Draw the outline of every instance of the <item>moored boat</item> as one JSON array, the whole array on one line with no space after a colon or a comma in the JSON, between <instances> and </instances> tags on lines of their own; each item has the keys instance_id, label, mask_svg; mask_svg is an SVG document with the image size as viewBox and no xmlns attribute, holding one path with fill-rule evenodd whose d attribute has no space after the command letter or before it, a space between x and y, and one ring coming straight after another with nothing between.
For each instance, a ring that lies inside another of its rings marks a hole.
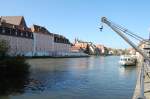
<instances>
[{"instance_id":1,"label":"moored boat","mask_svg":"<svg viewBox=\"0 0 150 99\"><path fill-rule=\"evenodd\" d=\"M136 57L131 55L124 55L120 56L119 64L120 63L122 65L136 65Z\"/></svg>"}]
</instances>

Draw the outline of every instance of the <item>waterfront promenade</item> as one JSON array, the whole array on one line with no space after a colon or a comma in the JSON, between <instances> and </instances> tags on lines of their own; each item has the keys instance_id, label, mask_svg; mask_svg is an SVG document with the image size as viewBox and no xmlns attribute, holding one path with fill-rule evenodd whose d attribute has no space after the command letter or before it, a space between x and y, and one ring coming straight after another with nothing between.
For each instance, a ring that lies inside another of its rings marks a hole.
<instances>
[{"instance_id":1,"label":"waterfront promenade","mask_svg":"<svg viewBox=\"0 0 150 99\"><path fill-rule=\"evenodd\" d=\"M133 98L131 99L137 99L137 98L140 94L140 75L141 71L139 70L141 70L141 66L140 65L142 64L138 64L137 66L138 68L137 72L138 70L138 75L136 84L135 89L133 96Z\"/></svg>"},{"instance_id":2,"label":"waterfront promenade","mask_svg":"<svg viewBox=\"0 0 150 99\"><path fill-rule=\"evenodd\" d=\"M150 72L147 73L149 74L145 74L144 85L144 95L146 99L150 99L150 77L149 79ZM133 96L133 98L131 99L138 99L138 98L140 95L140 89L141 91L140 86L140 81L141 77L140 79L141 69L142 65L140 64L138 64L138 76L136 85L135 90ZM140 99L142 99L141 97Z\"/></svg>"}]
</instances>

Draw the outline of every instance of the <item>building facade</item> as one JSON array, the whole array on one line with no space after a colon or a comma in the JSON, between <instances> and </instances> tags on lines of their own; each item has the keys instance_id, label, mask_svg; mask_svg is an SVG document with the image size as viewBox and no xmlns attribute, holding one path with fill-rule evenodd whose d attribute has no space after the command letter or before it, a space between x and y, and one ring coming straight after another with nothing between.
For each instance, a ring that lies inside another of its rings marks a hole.
<instances>
[{"instance_id":1,"label":"building facade","mask_svg":"<svg viewBox=\"0 0 150 99\"><path fill-rule=\"evenodd\" d=\"M17 20L17 19L18 18L18 20L19 21L16 21L8 20L9 18L7 17L1 17L0 20L0 38L1 40L5 40L9 45L9 49L10 47L8 54L12 56L21 55L28 56L32 56L33 52L33 34L30 29L26 27L26 23L23 22L25 22L23 17L14 17L12 17L9 19L13 18L15 20Z\"/></svg>"},{"instance_id":2,"label":"building facade","mask_svg":"<svg viewBox=\"0 0 150 99\"><path fill-rule=\"evenodd\" d=\"M142 52L144 52L149 58L150 56L150 40L144 40L146 41L141 41L138 46L138 48L140 48ZM136 55L139 60L140 58L140 61L143 61L143 56L138 52L136 52Z\"/></svg>"},{"instance_id":3,"label":"building facade","mask_svg":"<svg viewBox=\"0 0 150 99\"><path fill-rule=\"evenodd\" d=\"M71 48L71 44L69 40L63 36L62 35L54 34L54 49L55 49L53 54L57 56L57 55L60 56L64 56L68 54L69 53L70 53Z\"/></svg>"},{"instance_id":4,"label":"building facade","mask_svg":"<svg viewBox=\"0 0 150 99\"><path fill-rule=\"evenodd\" d=\"M28 28L25 21L23 16L3 16L1 17L0 18L0 39L3 40L7 41L10 47L8 54L12 56L20 55L23 56L46 56L65 55L69 54L71 46L71 45L68 39L60 35L51 33L44 27L38 25L34 25L30 28Z\"/></svg>"},{"instance_id":5,"label":"building facade","mask_svg":"<svg viewBox=\"0 0 150 99\"><path fill-rule=\"evenodd\" d=\"M33 47L34 51L32 52L34 52L34 56L51 56L53 51L54 51L54 46L53 48L54 44L54 39L53 34L52 34L45 28L41 26L35 25L34 24L31 28L32 33L33 31L34 41L34 46Z\"/></svg>"}]
</instances>

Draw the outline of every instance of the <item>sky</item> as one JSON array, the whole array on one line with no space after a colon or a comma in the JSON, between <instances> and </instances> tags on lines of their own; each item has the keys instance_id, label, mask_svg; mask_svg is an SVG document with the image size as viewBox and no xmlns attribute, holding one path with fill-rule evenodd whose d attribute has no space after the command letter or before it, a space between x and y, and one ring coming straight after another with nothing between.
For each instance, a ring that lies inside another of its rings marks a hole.
<instances>
[{"instance_id":1,"label":"sky","mask_svg":"<svg viewBox=\"0 0 150 99\"><path fill-rule=\"evenodd\" d=\"M96 44L102 44L106 46L106 47L119 48L126 48L130 47L126 42L107 26L105 24L103 32L100 32L99 29L101 22L101 17L105 16L106 17L116 23L128 29L134 33L146 39L150 38L149 37L150 25L150 8L149 3L150 5L150 0L1 0L0 12L0 16L24 16L28 27L32 26L32 24L37 24L46 27L50 32L59 34L63 35L68 38L72 43L76 37L77 38L78 38L85 41L90 41ZM136 43L138 42L133 41Z\"/></svg>"}]
</instances>

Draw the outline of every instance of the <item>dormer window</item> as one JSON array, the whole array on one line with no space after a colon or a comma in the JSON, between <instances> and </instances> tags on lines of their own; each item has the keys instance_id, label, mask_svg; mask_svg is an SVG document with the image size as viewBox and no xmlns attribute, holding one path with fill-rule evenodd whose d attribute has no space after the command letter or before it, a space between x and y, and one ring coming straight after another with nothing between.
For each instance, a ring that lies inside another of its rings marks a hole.
<instances>
[{"instance_id":1,"label":"dormer window","mask_svg":"<svg viewBox=\"0 0 150 99\"><path fill-rule=\"evenodd\" d=\"M13 30L15 27L15 25L13 25Z\"/></svg>"},{"instance_id":2,"label":"dormer window","mask_svg":"<svg viewBox=\"0 0 150 99\"><path fill-rule=\"evenodd\" d=\"M40 32L40 29L38 27L38 32Z\"/></svg>"},{"instance_id":3,"label":"dormer window","mask_svg":"<svg viewBox=\"0 0 150 99\"><path fill-rule=\"evenodd\" d=\"M24 26L22 29L25 30Z\"/></svg>"}]
</instances>

